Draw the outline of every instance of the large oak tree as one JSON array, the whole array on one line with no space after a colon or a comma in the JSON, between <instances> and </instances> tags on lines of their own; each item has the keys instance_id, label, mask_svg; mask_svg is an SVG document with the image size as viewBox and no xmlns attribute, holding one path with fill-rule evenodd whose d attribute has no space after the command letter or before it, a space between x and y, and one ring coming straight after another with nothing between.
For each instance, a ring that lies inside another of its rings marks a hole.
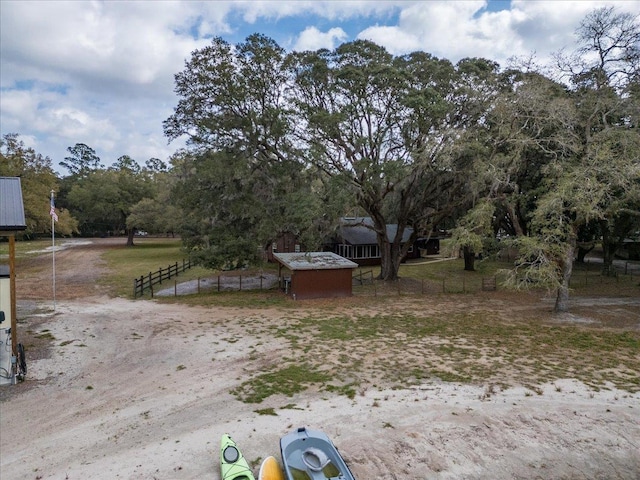
<instances>
[{"instance_id":1,"label":"large oak tree","mask_svg":"<svg viewBox=\"0 0 640 480\"><path fill-rule=\"evenodd\" d=\"M421 52L396 58L373 42L359 41L345 44L331 52L324 50L287 55L273 40L254 34L235 48L218 38L210 46L193 53L183 72L176 75L176 92L180 99L173 115L165 121L165 133L171 139L187 134L193 155L192 168L186 172L183 191L196 221L186 237L200 241L191 247L212 251L232 250L229 240L263 240L286 229L319 238L333 218L357 205L372 218L382 257L381 279L396 280L400 261L412 243L400 244L405 227L413 227L414 236L429 232L441 219L450 214L466 193L465 168L470 159L455 146L465 127L471 127L482 118L482 105L491 89L483 88L498 66L485 60L467 59L456 66ZM398 234L390 239L386 230L389 223L398 224Z\"/></svg>"}]
</instances>

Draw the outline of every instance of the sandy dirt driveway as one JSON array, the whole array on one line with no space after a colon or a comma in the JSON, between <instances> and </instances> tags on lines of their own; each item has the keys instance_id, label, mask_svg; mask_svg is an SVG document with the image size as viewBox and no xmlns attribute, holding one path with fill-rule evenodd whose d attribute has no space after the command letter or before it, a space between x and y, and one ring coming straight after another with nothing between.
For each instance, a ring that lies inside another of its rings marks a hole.
<instances>
[{"instance_id":1,"label":"sandy dirt driveway","mask_svg":"<svg viewBox=\"0 0 640 480\"><path fill-rule=\"evenodd\" d=\"M55 313L49 303L21 283L18 290L29 300L20 305L26 326L52 339L52 350L31 362L27 381L2 392L0 407L0 477L4 480L39 479L219 479L219 443L222 433L231 433L257 472L260 459L270 455L279 456L278 438L301 425L325 431L336 444L358 479L637 479L640 472L640 395L612 389L594 392L572 378L541 386L540 395L531 395L522 387L487 393L486 387L434 382L403 389L369 388L351 398L311 388L293 396L273 395L259 404L242 403L230 392L258 367L292 354L284 337L271 336L271 327L288 318L307 314L308 307L251 309L189 307L100 296L93 290L82 293L79 286L65 290L62 279ZM74 265L86 275L100 276L99 255L86 248L78 265L70 252L65 262L71 279Z\"/></svg>"}]
</instances>

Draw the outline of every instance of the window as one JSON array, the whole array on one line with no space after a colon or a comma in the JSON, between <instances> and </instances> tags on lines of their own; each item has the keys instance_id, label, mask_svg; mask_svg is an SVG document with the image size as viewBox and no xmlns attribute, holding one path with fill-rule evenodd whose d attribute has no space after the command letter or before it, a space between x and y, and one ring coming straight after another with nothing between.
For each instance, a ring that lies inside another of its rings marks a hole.
<instances>
[{"instance_id":1,"label":"window","mask_svg":"<svg viewBox=\"0 0 640 480\"><path fill-rule=\"evenodd\" d=\"M346 258L355 259L378 258L380 257L379 248L377 245L357 245L357 246L342 244L338 244L336 250L337 254Z\"/></svg>"}]
</instances>

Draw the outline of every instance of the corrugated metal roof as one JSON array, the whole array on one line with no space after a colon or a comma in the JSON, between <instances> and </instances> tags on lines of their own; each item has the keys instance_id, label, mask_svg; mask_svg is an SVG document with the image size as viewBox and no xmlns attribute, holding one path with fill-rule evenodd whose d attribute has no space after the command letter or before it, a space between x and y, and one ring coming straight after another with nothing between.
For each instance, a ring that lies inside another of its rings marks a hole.
<instances>
[{"instance_id":1,"label":"corrugated metal roof","mask_svg":"<svg viewBox=\"0 0 640 480\"><path fill-rule=\"evenodd\" d=\"M0 231L25 230L26 226L23 201L20 177L0 177Z\"/></svg>"},{"instance_id":2,"label":"corrugated metal roof","mask_svg":"<svg viewBox=\"0 0 640 480\"><path fill-rule=\"evenodd\" d=\"M302 252L298 253L275 253L273 254L276 259L291 271L306 270L323 270L334 269L355 268L359 265L351 261L332 252Z\"/></svg>"},{"instance_id":3,"label":"corrugated metal roof","mask_svg":"<svg viewBox=\"0 0 640 480\"><path fill-rule=\"evenodd\" d=\"M342 218L340 226L340 235L345 243L352 245L372 245L377 244L376 232L372 229L373 225L373 220L369 217L354 217L352 218ZM396 224L386 224L388 241L392 242L396 234L398 228ZM411 227L405 227L401 241L404 243L408 241L413 230Z\"/></svg>"}]
</instances>

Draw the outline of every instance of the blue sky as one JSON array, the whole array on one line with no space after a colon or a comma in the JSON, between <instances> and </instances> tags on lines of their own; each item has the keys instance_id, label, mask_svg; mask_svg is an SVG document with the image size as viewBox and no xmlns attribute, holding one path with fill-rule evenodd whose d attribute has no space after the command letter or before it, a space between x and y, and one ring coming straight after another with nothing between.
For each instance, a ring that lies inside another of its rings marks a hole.
<instances>
[{"instance_id":1,"label":"blue sky","mask_svg":"<svg viewBox=\"0 0 640 480\"><path fill-rule=\"evenodd\" d=\"M535 55L540 63L548 62L552 53L564 48L573 49L575 28L588 12L600 6L614 5L621 11L640 14L640 2L626 0L618 1L523 0L501 1L470 0L390 1L179 1L47 1L0 0L0 130L2 134L18 133L26 144L53 160L54 166L62 175L68 173L57 165L68 153L66 148L82 142L95 149L106 166L125 153L141 163L152 157L167 160L183 143L179 140L168 144L162 130L162 123L172 112L177 100L173 92L173 75L182 70L192 51L207 45L213 36L220 36L232 43L241 42L249 35L256 32L268 35L289 51L336 47L341 43L361 38L374 41L397 55L420 49L455 62L464 57L486 57L505 67L510 57Z\"/></svg>"}]
</instances>

